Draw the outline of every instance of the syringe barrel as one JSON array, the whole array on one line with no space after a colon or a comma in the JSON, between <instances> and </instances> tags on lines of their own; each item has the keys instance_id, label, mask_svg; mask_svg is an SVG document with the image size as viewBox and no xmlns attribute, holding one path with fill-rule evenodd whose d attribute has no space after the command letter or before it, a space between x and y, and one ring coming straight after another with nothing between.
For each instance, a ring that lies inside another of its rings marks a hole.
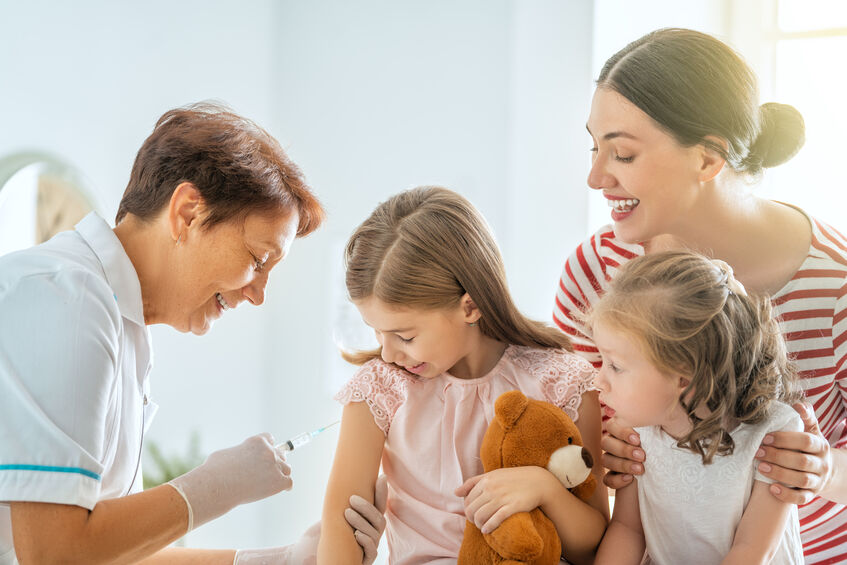
<instances>
[{"instance_id":1,"label":"syringe barrel","mask_svg":"<svg viewBox=\"0 0 847 565\"><path fill-rule=\"evenodd\" d=\"M309 433L302 433L290 439L283 444L283 448L287 451L292 451L305 444L309 442L311 438Z\"/></svg>"}]
</instances>

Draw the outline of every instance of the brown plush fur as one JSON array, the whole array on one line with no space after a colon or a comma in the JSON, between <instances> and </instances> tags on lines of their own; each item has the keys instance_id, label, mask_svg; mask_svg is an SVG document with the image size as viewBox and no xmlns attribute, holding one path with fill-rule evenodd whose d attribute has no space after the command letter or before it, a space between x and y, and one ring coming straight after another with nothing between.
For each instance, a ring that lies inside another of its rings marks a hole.
<instances>
[{"instance_id":1,"label":"brown plush fur","mask_svg":"<svg viewBox=\"0 0 847 565\"><path fill-rule=\"evenodd\" d=\"M546 468L551 454L558 449L571 443L582 446L582 439L574 422L559 408L549 403L530 399L518 391L510 391L500 395L495 404L495 419L491 422L483 440L480 454L485 472L507 467L538 466ZM552 565L559 563L562 550L559 536L553 524L537 507L530 512L523 512L512 515L490 534L483 535L473 523L467 521L458 561L459 565L521 564ZM582 500L588 500L596 487L596 479L590 474L588 479L570 491Z\"/></svg>"}]
</instances>

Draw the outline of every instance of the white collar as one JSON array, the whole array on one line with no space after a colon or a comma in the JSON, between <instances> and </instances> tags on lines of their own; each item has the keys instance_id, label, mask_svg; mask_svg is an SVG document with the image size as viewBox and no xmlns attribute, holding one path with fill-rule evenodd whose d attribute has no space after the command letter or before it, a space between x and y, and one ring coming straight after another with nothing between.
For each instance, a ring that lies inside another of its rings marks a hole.
<instances>
[{"instance_id":1,"label":"white collar","mask_svg":"<svg viewBox=\"0 0 847 565\"><path fill-rule=\"evenodd\" d=\"M140 284L136 270L117 236L104 219L95 212L89 212L74 228L89 246L100 261L107 280L112 289L122 316L145 328L142 297Z\"/></svg>"}]
</instances>

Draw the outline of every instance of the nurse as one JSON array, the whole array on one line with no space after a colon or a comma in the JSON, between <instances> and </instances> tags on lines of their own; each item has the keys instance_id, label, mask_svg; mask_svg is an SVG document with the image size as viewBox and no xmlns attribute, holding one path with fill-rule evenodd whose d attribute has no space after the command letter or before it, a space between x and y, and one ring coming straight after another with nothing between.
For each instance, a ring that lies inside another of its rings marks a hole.
<instances>
[{"instance_id":1,"label":"nurse","mask_svg":"<svg viewBox=\"0 0 847 565\"><path fill-rule=\"evenodd\" d=\"M216 564L285 563L287 550L180 550L165 547L188 531L238 506L291 488L290 469L268 433L250 437L239 445L211 454L203 465L167 484L142 492L141 463L142 440L157 408L150 400L151 349L147 325L165 323L180 331L204 335L215 320L242 303L262 305L269 273L288 253L294 239L314 231L325 217L321 206L277 141L260 127L220 106L203 104L164 113L138 153L113 228L94 213L44 244L0 258L0 502L0 565L23 563L199 563ZM360 527L370 562L374 558L382 517L371 518L377 528ZM375 509L366 504L358 507L365 516Z\"/></svg>"}]
</instances>

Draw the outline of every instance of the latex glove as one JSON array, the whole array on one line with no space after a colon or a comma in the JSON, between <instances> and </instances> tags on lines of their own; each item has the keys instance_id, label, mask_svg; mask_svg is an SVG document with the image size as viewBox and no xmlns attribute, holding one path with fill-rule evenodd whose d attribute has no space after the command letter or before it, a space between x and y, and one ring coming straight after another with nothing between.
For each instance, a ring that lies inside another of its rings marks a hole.
<instances>
[{"instance_id":1,"label":"latex glove","mask_svg":"<svg viewBox=\"0 0 847 565\"><path fill-rule=\"evenodd\" d=\"M375 504L371 505L368 501L356 495L349 497L350 508L345 510L345 518L354 530L355 539L363 549L363 565L370 565L375 561L380 540L385 528L385 521L384 514L387 502L387 480L385 475L380 475L376 481L374 497Z\"/></svg>"},{"instance_id":2,"label":"latex glove","mask_svg":"<svg viewBox=\"0 0 847 565\"><path fill-rule=\"evenodd\" d=\"M377 481L375 489L375 501L376 505L372 505L362 498L354 495L350 499L350 507L345 512L345 517L355 532L355 538L364 551L363 565L372 565L376 558L378 545L385 526L384 512L387 498L387 485L385 476L381 475ZM306 531L298 542L289 546L275 548L237 551L233 565L316 565L317 548L320 535L320 522L317 522Z\"/></svg>"},{"instance_id":3,"label":"latex glove","mask_svg":"<svg viewBox=\"0 0 847 565\"><path fill-rule=\"evenodd\" d=\"M285 547L248 550L237 550L234 560L233 565L293 565L297 564L308 565L316 565L316 557L313 556L312 560L296 560L292 558L292 548L295 546L287 546Z\"/></svg>"},{"instance_id":4,"label":"latex glove","mask_svg":"<svg viewBox=\"0 0 847 565\"><path fill-rule=\"evenodd\" d=\"M168 483L178 491L186 501L189 513L189 530L220 516L236 506L262 499L291 488L290 467L286 464L282 451L275 448L273 437L266 433L249 438L239 445L212 453L202 465Z\"/></svg>"}]
</instances>

